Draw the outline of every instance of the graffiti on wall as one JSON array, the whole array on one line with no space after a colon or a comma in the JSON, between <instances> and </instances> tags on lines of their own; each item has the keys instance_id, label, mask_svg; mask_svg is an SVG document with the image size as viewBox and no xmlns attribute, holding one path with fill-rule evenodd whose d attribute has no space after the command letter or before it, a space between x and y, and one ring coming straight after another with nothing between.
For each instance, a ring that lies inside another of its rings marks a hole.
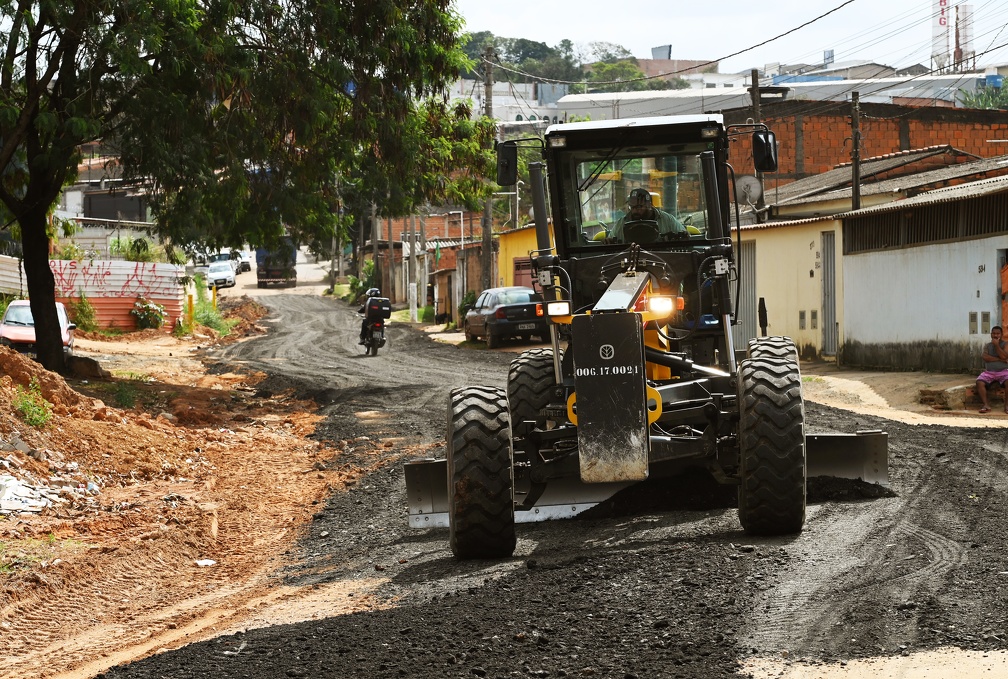
<instances>
[{"instance_id":1,"label":"graffiti on wall","mask_svg":"<svg viewBox=\"0 0 1008 679\"><path fill-rule=\"evenodd\" d=\"M50 260L50 266L54 277L57 297L77 297L83 292L89 297L118 297L133 298L142 296L149 298L179 296L181 270L177 266L159 263L94 260L85 261L63 260Z\"/></svg>"}]
</instances>

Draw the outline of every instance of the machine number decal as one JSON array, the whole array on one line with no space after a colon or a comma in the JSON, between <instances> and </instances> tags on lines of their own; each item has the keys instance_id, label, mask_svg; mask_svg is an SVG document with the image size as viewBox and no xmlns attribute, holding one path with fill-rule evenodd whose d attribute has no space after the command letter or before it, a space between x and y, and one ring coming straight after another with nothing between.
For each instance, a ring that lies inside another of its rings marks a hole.
<instances>
[{"instance_id":1,"label":"machine number decal","mask_svg":"<svg viewBox=\"0 0 1008 679\"><path fill-rule=\"evenodd\" d=\"M615 365L613 366L592 366L576 368L575 373L577 377L597 377L623 375L637 375L641 374L641 366L637 365Z\"/></svg>"}]
</instances>

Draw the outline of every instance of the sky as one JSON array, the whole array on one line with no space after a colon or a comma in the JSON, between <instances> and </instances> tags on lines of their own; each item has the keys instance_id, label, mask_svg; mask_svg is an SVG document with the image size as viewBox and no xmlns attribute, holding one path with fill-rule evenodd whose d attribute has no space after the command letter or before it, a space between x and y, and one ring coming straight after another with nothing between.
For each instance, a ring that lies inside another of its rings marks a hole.
<instances>
[{"instance_id":1,"label":"sky","mask_svg":"<svg viewBox=\"0 0 1008 679\"><path fill-rule=\"evenodd\" d=\"M777 0L769 3L756 0L550 0L546 2L500 3L489 0L454 0L455 10L464 18L466 32L489 31L498 37L531 39L553 47L566 38L579 48L593 42L608 42L623 46L639 58L651 58L651 47L671 44L672 59L721 60L720 73L739 73L771 64L822 63L824 51L833 49L835 62L862 60L899 67L920 64L932 69L933 0ZM973 0L968 3L946 0L953 12L958 4L973 5L973 46L978 67L1008 63L1008 0ZM797 27L835 9L831 13L802 28ZM754 47L793 29L798 29L759 47Z\"/></svg>"}]
</instances>

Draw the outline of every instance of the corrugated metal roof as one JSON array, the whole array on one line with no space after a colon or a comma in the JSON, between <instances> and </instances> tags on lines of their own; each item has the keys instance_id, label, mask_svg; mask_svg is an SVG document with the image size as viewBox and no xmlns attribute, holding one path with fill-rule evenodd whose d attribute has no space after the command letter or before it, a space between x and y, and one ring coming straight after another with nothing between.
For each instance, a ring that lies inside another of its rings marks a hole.
<instances>
[{"instance_id":1,"label":"corrugated metal roof","mask_svg":"<svg viewBox=\"0 0 1008 679\"><path fill-rule=\"evenodd\" d=\"M823 173L797 180L779 187L768 193L768 200L773 194L773 203L780 205L797 202L801 199L823 193L850 184L851 180L851 169L849 164L843 164ZM937 145L926 148L883 155L864 160L861 165L861 176L864 180L937 155L948 154L955 156L972 156L949 145Z\"/></svg>"},{"instance_id":2,"label":"corrugated metal roof","mask_svg":"<svg viewBox=\"0 0 1008 679\"><path fill-rule=\"evenodd\" d=\"M923 193L917 196L885 204L834 215L835 218L858 217L916 207L940 204L959 200L979 197L1008 191L1008 176L996 177L939 189Z\"/></svg>"},{"instance_id":3,"label":"corrugated metal roof","mask_svg":"<svg viewBox=\"0 0 1008 679\"><path fill-rule=\"evenodd\" d=\"M930 185L990 172L1008 172L1008 154L949 166L901 176L881 181L862 184L861 189L862 196L904 192ZM798 198L789 202L788 205L794 205L848 198L852 195L852 187L847 187L828 191L811 196Z\"/></svg>"}]
</instances>

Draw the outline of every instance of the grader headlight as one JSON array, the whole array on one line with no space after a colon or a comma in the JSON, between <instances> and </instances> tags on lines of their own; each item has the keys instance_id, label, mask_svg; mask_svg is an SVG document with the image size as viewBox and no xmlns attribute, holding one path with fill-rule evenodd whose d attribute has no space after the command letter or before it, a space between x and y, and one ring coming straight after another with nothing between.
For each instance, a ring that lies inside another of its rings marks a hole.
<instances>
[{"instance_id":1,"label":"grader headlight","mask_svg":"<svg viewBox=\"0 0 1008 679\"><path fill-rule=\"evenodd\" d=\"M659 317L666 317L672 314L676 309L676 299L670 296L650 296L647 301L648 311Z\"/></svg>"},{"instance_id":2,"label":"grader headlight","mask_svg":"<svg viewBox=\"0 0 1008 679\"><path fill-rule=\"evenodd\" d=\"M570 301L566 300L547 301L547 315L552 318L570 316L571 314L571 310Z\"/></svg>"}]
</instances>

